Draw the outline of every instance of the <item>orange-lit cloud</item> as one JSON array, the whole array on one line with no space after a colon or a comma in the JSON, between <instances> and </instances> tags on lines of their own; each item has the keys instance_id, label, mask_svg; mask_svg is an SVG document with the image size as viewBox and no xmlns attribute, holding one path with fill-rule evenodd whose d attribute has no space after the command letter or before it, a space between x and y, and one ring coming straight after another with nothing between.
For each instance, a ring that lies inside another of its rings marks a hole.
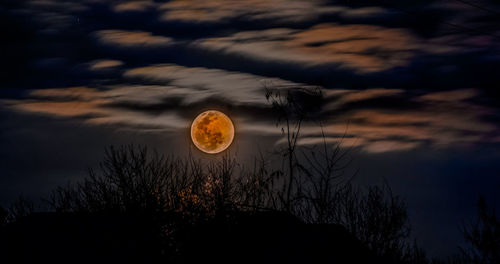
<instances>
[{"instance_id":1,"label":"orange-lit cloud","mask_svg":"<svg viewBox=\"0 0 500 264\"><path fill-rule=\"evenodd\" d=\"M153 2L145 0L141 0L143 1L135 1L123 2L116 4L112 9L116 12L128 12L132 11L137 12L142 12L147 10L155 6Z\"/></svg>"},{"instance_id":2,"label":"orange-lit cloud","mask_svg":"<svg viewBox=\"0 0 500 264\"><path fill-rule=\"evenodd\" d=\"M324 107L323 111L329 111L334 110L347 104L359 101L369 100L375 98L391 96L402 94L404 91L400 89L386 89L380 88L378 89L370 89L355 91L357 90L340 90L342 89L327 90L323 91L325 99L331 99Z\"/></svg>"},{"instance_id":3,"label":"orange-lit cloud","mask_svg":"<svg viewBox=\"0 0 500 264\"><path fill-rule=\"evenodd\" d=\"M397 89L378 89L361 90L324 90L324 103L320 112L323 128L319 127L316 123L305 122L302 127L299 145L322 144L324 140L329 144L341 142L344 147L358 147L368 152L406 151L421 146L428 146L437 148L497 141L498 127L482 118L496 113L494 109L473 103L473 99L480 95L478 91L473 89L413 93ZM164 64L131 69L124 73L124 78L159 83L155 85L110 85L98 88L78 87L55 89L32 90L28 99L2 101L10 108L18 111L48 115L53 117L68 118L91 125L113 125L122 129L134 129L140 131L170 131L182 133L190 122L176 110L216 97L234 106L243 105L257 109L271 109L265 98L263 86L265 78L256 75L197 67L193 68L170 64ZM238 125L239 132L263 135L280 136L282 132L270 116L257 116L253 114L240 116L236 115L234 119ZM418 105L416 107L400 108L382 104L362 104L388 98ZM274 78L273 82L282 84L286 87L297 87L301 84ZM285 139L278 139L277 145L285 143ZM148 106L154 106L155 111L148 111Z\"/></svg>"},{"instance_id":4,"label":"orange-lit cloud","mask_svg":"<svg viewBox=\"0 0 500 264\"><path fill-rule=\"evenodd\" d=\"M382 152L413 149L419 146L447 147L457 145L468 145L483 142L493 142L498 129L496 125L484 121L484 116L495 114L495 110L466 101L478 95L476 90L471 89L442 92L432 92L402 100L416 101L422 103L418 109L394 109L389 106L365 107L358 108L354 107L342 110L341 106L347 103L372 99L385 96L399 95L403 91L386 89L371 89L361 91L337 92L337 97L333 102L325 105L325 112L330 108L340 109L338 114L326 121L322 130L318 127L306 127L301 131L302 137L298 144L309 145L323 142L322 132L328 142L342 142L348 145L359 146L367 152ZM333 90L330 94L334 94Z\"/></svg>"},{"instance_id":5,"label":"orange-lit cloud","mask_svg":"<svg viewBox=\"0 0 500 264\"><path fill-rule=\"evenodd\" d=\"M295 0L248 0L244 1L234 0L214 0L210 1L198 0L173 0L159 6L159 10L164 11L161 19L165 21L179 21L197 23L223 22L235 18L252 21L256 21L260 20L264 21L283 22L301 22L313 20L325 15L351 18L368 17L386 14L386 10L380 7L369 7L351 8L344 6L335 6L327 5L323 0L311 0L307 1Z\"/></svg>"},{"instance_id":6,"label":"orange-lit cloud","mask_svg":"<svg viewBox=\"0 0 500 264\"><path fill-rule=\"evenodd\" d=\"M30 92L28 100L5 100L6 106L18 111L41 114L65 118L79 118L88 124L118 124L124 128L136 127L140 130L150 130L154 128L158 130L172 130L183 128L191 121L180 117L173 107L187 106L215 97L225 100L234 105L267 105L264 95L263 80L271 81L276 84L292 86L300 85L276 78L266 78L256 75L205 68L192 68L175 65L157 65L132 69L124 73L125 77L145 81L163 81L165 85L108 85L99 89L86 87L73 87L67 88L34 90ZM130 109L130 106L145 106L160 105L160 110L154 113L137 109ZM102 61L96 63L102 67L118 64L113 61ZM175 105L168 105L168 101L174 99Z\"/></svg>"},{"instance_id":7,"label":"orange-lit cloud","mask_svg":"<svg viewBox=\"0 0 500 264\"><path fill-rule=\"evenodd\" d=\"M113 68L118 67L123 65L123 62L118 60L97 60L90 63L89 64L89 69L94 70L100 70Z\"/></svg>"},{"instance_id":8,"label":"orange-lit cloud","mask_svg":"<svg viewBox=\"0 0 500 264\"><path fill-rule=\"evenodd\" d=\"M259 31L249 31L237 33L226 37L209 38L197 41L193 46L201 48L228 54L236 54L259 60L294 63L303 66L313 66L329 64L337 65L342 68L352 69L359 72L372 72L381 71L408 64L420 46L419 40L405 30L384 28L379 26L365 25L347 25L321 24L306 30L297 30L282 28L278 28Z\"/></svg>"},{"instance_id":9,"label":"orange-lit cloud","mask_svg":"<svg viewBox=\"0 0 500 264\"><path fill-rule=\"evenodd\" d=\"M127 100L134 101L146 100L151 103L155 101L150 100L160 94L168 94L168 87L159 91L158 87L141 87L131 86L129 87L111 87L107 90L101 90L85 87L74 87L62 89L54 89L36 90L31 92L32 99L26 100L5 100L4 103L12 109L24 112L47 115L55 117L66 118L80 118L79 120L91 125L114 125L124 129L128 129L133 128L144 131L170 131L183 128L189 123L174 113L168 112L152 115L144 112L108 107L109 104ZM141 93L142 94L150 97L140 97Z\"/></svg>"},{"instance_id":10,"label":"orange-lit cloud","mask_svg":"<svg viewBox=\"0 0 500 264\"><path fill-rule=\"evenodd\" d=\"M164 11L162 19L167 21L174 20L199 23L206 22L218 22L233 18L241 17L251 20L266 20L289 21L303 21L313 19L321 15L340 13L348 9L343 7L334 7L324 6L322 1L276 0L272 1L264 0L250 0L246 1L230 0L216 0L212 1L196 0L174 0L160 6L160 10Z\"/></svg>"},{"instance_id":11,"label":"orange-lit cloud","mask_svg":"<svg viewBox=\"0 0 500 264\"><path fill-rule=\"evenodd\" d=\"M136 31L112 30L103 30L95 32L95 35L98 41L103 44L107 45L123 47L132 48L152 48L165 47L174 44L174 40L168 37L154 35L150 32Z\"/></svg>"}]
</instances>

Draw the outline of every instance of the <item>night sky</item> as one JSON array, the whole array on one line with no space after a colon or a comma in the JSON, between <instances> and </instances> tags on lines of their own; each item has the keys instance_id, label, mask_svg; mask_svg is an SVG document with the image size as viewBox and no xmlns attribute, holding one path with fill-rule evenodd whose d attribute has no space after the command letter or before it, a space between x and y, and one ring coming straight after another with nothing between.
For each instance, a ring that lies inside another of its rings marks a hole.
<instances>
[{"instance_id":1,"label":"night sky","mask_svg":"<svg viewBox=\"0 0 500 264\"><path fill-rule=\"evenodd\" d=\"M261 151L269 151L284 142L265 95L265 87L290 87L319 88L324 93L315 116L321 119L326 140L333 143L343 139L342 145L353 150L349 172L359 171L354 180L362 186L388 182L394 192L407 200L414 235L431 256L446 256L455 252L461 240L460 224L474 216L477 197L481 192L490 204L500 206L500 74L500 2L479 0L405 1L346 1L253 0L241 1L217 0L175 1L42 0L38 1L2 0L0 7L1 38L0 47L0 205L6 207L21 194L34 199L48 194L54 187L79 180L103 158L105 146L135 144L146 145L162 153L186 154L191 151L202 158L208 158L194 150L188 134L190 124L197 114L208 109L218 109L229 115L235 123L236 135L229 151L244 162ZM307 146L322 142L321 129L315 122L305 122L298 145Z\"/></svg>"}]
</instances>

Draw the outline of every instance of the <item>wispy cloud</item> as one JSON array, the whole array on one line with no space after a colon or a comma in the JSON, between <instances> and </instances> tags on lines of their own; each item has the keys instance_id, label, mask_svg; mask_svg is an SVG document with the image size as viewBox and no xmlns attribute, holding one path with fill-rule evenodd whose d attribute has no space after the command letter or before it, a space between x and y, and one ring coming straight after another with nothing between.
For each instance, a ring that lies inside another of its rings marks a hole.
<instances>
[{"instance_id":1,"label":"wispy cloud","mask_svg":"<svg viewBox=\"0 0 500 264\"><path fill-rule=\"evenodd\" d=\"M123 62L118 60L97 60L89 63L89 69L92 70L103 70L113 68L115 68L123 65Z\"/></svg>"},{"instance_id":2,"label":"wispy cloud","mask_svg":"<svg viewBox=\"0 0 500 264\"><path fill-rule=\"evenodd\" d=\"M174 44L174 39L167 37L154 35L150 32L136 31L112 30L102 30L94 33L99 43L106 45L122 47L135 48L153 48L166 47Z\"/></svg>"},{"instance_id":3,"label":"wispy cloud","mask_svg":"<svg viewBox=\"0 0 500 264\"><path fill-rule=\"evenodd\" d=\"M164 12L161 18L166 21L176 20L180 21L197 23L208 22L223 22L230 19L239 18L250 20L287 21L304 21L314 19L321 15L328 14L339 13L347 9L342 7L333 7L325 6L322 1L276 0L277 1L255 0L244 1L230 0L216 0L212 1L196 0L185 1L179 0L174 0L159 6Z\"/></svg>"},{"instance_id":4,"label":"wispy cloud","mask_svg":"<svg viewBox=\"0 0 500 264\"><path fill-rule=\"evenodd\" d=\"M169 96L169 87L143 86L130 86L128 87L110 87L104 90L100 90L86 87L75 87L60 89L53 89L35 90L30 93L32 99L26 100L5 100L4 103L13 109L20 111L47 115L62 118L70 118L79 122L83 122L92 125L115 125L115 128L134 128L137 130L161 130L176 131L187 126L187 121L183 119L173 112L164 112L153 115L151 113L110 107L108 105L113 103L122 102L147 102L150 104L154 104L156 100L161 100L161 95L165 97Z\"/></svg>"},{"instance_id":5,"label":"wispy cloud","mask_svg":"<svg viewBox=\"0 0 500 264\"><path fill-rule=\"evenodd\" d=\"M397 90L393 91L377 89L343 93L334 99L334 103L326 104L324 111L333 112L327 108L332 108L341 113L334 116L324 126L322 131L329 141L341 141L343 137L347 136L348 140L356 139L355 142L369 152L382 152L394 150L404 150L421 146L446 147L460 145L468 145L479 143L496 142L495 136L499 131L498 125L485 121L485 117L491 115L498 115L498 111L492 108L477 105L467 100L478 96L477 91L471 89L442 92L430 92L419 95L406 94L404 97L400 96L403 91ZM417 104L418 107L403 109L382 104L364 105L360 102L397 95L398 100L402 100L408 104ZM305 139L301 144L310 144L322 141L322 137L319 129L306 129L302 134ZM357 105L345 105L349 103L357 103Z\"/></svg>"},{"instance_id":6,"label":"wispy cloud","mask_svg":"<svg viewBox=\"0 0 500 264\"><path fill-rule=\"evenodd\" d=\"M110 85L98 88L82 87L76 87L53 89L34 90L29 93L29 97L23 100L5 100L4 102L12 109L25 112L44 114L56 117L75 118L90 124L118 124L122 126L136 127L140 130L153 127L160 129L173 129L184 128L190 122L178 112L183 108L215 98L231 105L246 105L257 108L269 106L264 95L263 80L281 85L294 86L301 85L276 78L270 78L249 74L197 67L192 68L175 65L156 65L131 69L124 73L124 77L145 82L157 81L163 83L156 85L138 85L124 84ZM102 61L96 63L103 67L116 64L116 61Z\"/></svg>"},{"instance_id":7,"label":"wispy cloud","mask_svg":"<svg viewBox=\"0 0 500 264\"><path fill-rule=\"evenodd\" d=\"M202 99L213 96L222 98L229 101L233 104L267 104L264 96L265 92L264 83L271 83L277 86L304 86L304 85L276 78L268 78L247 73L231 72L218 69L211 69L199 67L185 67L177 65L167 65L157 65L138 68L129 70L125 72L124 76L130 78L136 78L144 80L164 82L177 87L188 88L192 91L195 89L196 93L191 93L184 99L189 102L196 102Z\"/></svg>"},{"instance_id":8,"label":"wispy cloud","mask_svg":"<svg viewBox=\"0 0 500 264\"><path fill-rule=\"evenodd\" d=\"M394 29L368 25L349 25L321 24L305 30L297 30L282 28L271 29L259 31L249 31L237 33L226 37L211 38L199 40L193 45L200 48L218 52L225 54L242 55L254 60L273 61L284 63L294 63L304 67L323 65L337 65L341 68L351 69L361 73L387 70L395 67L407 65L420 47L419 40L410 33L402 29Z\"/></svg>"},{"instance_id":9,"label":"wispy cloud","mask_svg":"<svg viewBox=\"0 0 500 264\"><path fill-rule=\"evenodd\" d=\"M74 118L93 125L112 124L124 128L132 128L140 131L163 130L183 132L190 122L189 118L183 115L179 111L194 104L216 96L228 104L237 105L243 104L256 109L264 107L268 109L268 116L261 116L257 110L249 113L233 113L239 124L239 132L254 134L281 135L280 126L275 126L275 120L271 120L272 113L261 86L260 77L251 75L203 68L188 68L175 65L159 65L128 70L124 75L129 78L140 78L165 81L164 85L119 85L109 86L98 89L83 87L37 90L30 92L30 99L5 101L11 108L19 111L44 114L57 117ZM477 96L477 92L471 89L442 92L432 92L415 95L395 89L369 89L358 91L325 91L321 120L323 128L314 123L305 123L301 132L302 137L298 144L303 145L317 144L325 140L330 143L341 142L346 146L358 146L369 152L381 152L412 149L424 145L438 147L494 142L499 127L483 120L485 116L498 114L494 109L474 104L468 101ZM402 109L388 105L379 104L363 105L363 103L395 96L409 103L419 104L417 108ZM281 139L276 144L284 143ZM288 84L292 82L281 81Z\"/></svg>"},{"instance_id":10,"label":"wispy cloud","mask_svg":"<svg viewBox=\"0 0 500 264\"><path fill-rule=\"evenodd\" d=\"M139 1L132 1L120 2L113 6L113 10L118 13L123 12L142 12L147 11L152 8L155 7L155 3L151 1L146 0L143 0Z\"/></svg>"},{"instance_id":11,"label":"wispy cloud","mask_svg":"<svg viewBox=\"0 0 500 264\"><path fill-rule=\"evenodd\" d=\"M474 52L491 52L497 46L488 35L446 30L438 23L436 32L421 34L412 23L392 24L394 12L381 6L351 8L324 1L265 0L235 1L225 0L203 1L199 0L187 1L174 0L164 3L150 1L102 2L99 6L109 6L97 22L88 12L97 6L91 1L28 1L15 12L32 15L36 34L52 34L53 38L40 46L40 50L51 50L46 54L39 54L29 62L30 67L50 72L52 68L65 72L37 76L49 87L63 87L58 89L39 89L38 79L26 84L32 90L13 99L2 100L9 109L68 119L92 125L108 125L140 131L182 131L189 124L191 111L214 105L230 108L238 122L240 133L279 136L281 132L275 125L265 93L265 86L288 87L312 87L309 83L322 84L323 96L318 114L323 122L327 142L337 142L343 138L347 145L358 146L370 152L413 149L421 146L442 147L498 141L498 109L484 104L483 81L461 83L461 74L477 64L480 69L486 57L475 56L472 64L467 54ZM322 142L321 131L315 124L308 123L303 126L301 145L308 145ZM481 26L490 24L492 19L466 7L467 16L462 16L463 21L477 20ZM458 10L456 6L433 4L432 9ZM127 21L122 12L135 12L134 21ZM382 18L386 19L370 24L368 18ZM81 47L89 47L88 53L79 53ZM458 54L464 56L459 59L446 59ZM46 48L56 44L61 50ZM179 24L189 29L184 32ZM439 78L444 73L449 79ZM82 87L72 87L74 82Z\"/></svg>"}]
</instances>

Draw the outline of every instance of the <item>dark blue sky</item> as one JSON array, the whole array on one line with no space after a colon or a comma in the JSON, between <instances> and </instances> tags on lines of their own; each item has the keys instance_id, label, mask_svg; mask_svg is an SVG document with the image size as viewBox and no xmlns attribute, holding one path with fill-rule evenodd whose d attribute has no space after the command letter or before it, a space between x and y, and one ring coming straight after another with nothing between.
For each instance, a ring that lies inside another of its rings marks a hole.
<instances>
[{"instance_id":1,"label":"dark blue sky","mask_svg":"<svg viewBox=\"0 0 500 264\"><path fill-rule=\"evenodd\" d=\"M323 121L326 138L330 143L338 142L348 128L343 145L355 148L353 170L361 169L356 179L361 185L378 184L386 179L396 192L407 199L415 235L431 255L443 256L455 251L460 241L459 224L474 216L474 206L479 193L483 193L492 204L500 202L500 154L498 69L500 65L500 9L497 1L378 1L301 1L297 0L199 1L4 1L0 4L0 24L2 28L0 86L0 204L6 206L21 194L31 197L43 196L56 186L80 179L86 175L86 169L101 160L105 146L134 143L147 145L165 153L187 153L190 147L187 129L195 114L210 108L224 110L235 121L237 136L231 150L245 160L261 149L281 145L280 129L276 129L265 94L265 87L293 87L320 88L324 92L318 115ZM307 146L321 141L321 130L312 122L303 127L300 145Z\"/></svg>"}]
</instances>

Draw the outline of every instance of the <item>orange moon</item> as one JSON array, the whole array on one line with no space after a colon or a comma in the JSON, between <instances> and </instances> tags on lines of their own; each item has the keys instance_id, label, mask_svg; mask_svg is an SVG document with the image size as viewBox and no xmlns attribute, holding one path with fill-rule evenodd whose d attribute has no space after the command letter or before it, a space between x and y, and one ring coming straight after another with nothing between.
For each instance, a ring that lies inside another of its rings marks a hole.
<instances>
[{"instance_id":1,"label":"orange moon","mask_svg":"<svg viewBox=\"0 0 500 264\"><path fill-rule=\"evenodd\" d=\"M230 118L222 112L215 110L209 110L198 115L194 120L191 126L191 138L195 146L202 151L206 153L213 154L220 153L229 147L234 138L234 127Z\"/></svg>"}]
</instances>

